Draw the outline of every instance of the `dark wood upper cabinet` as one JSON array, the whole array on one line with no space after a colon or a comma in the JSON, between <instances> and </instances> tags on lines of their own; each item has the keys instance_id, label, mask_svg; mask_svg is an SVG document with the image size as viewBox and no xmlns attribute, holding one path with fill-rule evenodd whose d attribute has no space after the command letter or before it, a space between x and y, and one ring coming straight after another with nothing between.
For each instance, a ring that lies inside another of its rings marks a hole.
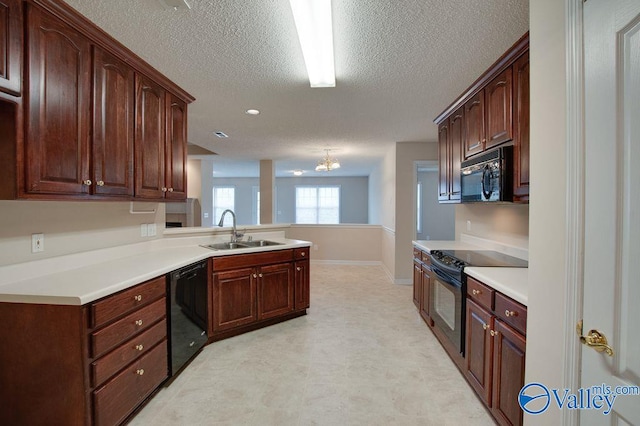
<instances>
[{"instance_id":1,"label":"dark wood upper cabinet","mask_svg":"<svg viewBox=\"0 0 640 426\"><path fill-rule=\"evenodd\" d=\"M168 200L183 200L187 198L186 175L186 158L187 154L186 150L187 138L187 104L171 93L167 93L167 124L166 159L165 163L166 167L165 176L167 191L165 195Z\"/></svg>"},{"instance_id":2,"label":"dark wood upper cabinet","mask_svg":"<svg viewBox=\"0 0 640 426\"><path fill-rule=\"evenodd\" d=\"M461 108L455 112L446 120L439 125L439 138L438 142L439 152L439 193L438 198L440 202L459 202L461 198L460 167L462 152L462 148L464 133L464 108Z\"/></svg>"},{"instance_id":3,"label":"dark wood upper cabinet","mask_svg":"<svg viewBox=\"0 0 640 426\"><path fill-rule=\"evenodd\" d=\"M104 195L129 196L133 194L134 111L135 86L133 69L123 62L99 48L94 46L93 53L93 66L94 70L92 156L94 193Z\"/></svg>"},{"instance_id":4,"label":"dark wood upper cabinet","mask_svg":"<svg viewBox=\"0 0 640 426\"><path fill-rule=\"evenodd\" d=\"M529 102L530 98L529 75L529 53L527 52L517 59L513 66L514 84L514 163L514 201L529 201L529 172L530 150L530 113Z\"/></svg>"},{"instance_id":5,"label":"dark wood upper cabinet","mask_svg":"<svg viewBox=\"0 0 640 426\"><path fill-rule=\"evenodd\" d=\"M449 158L450 158L449 151L449 119L447 119L438 125L438 148L439 164L438 197L439 201L449 201ZM414 302L419 299L414 298Z\"/></svg>"},{"instance_id":6,"label":"dark wood upper cabinet","mask_svg":"<svg viewBox=\"0 0 640 426\"><path fill-rule=\"evenodd\" d=\"M464 142L465 151L463 155L467 158L484 150L485 138L485 102L484 91L481 90L464 104L464 127L465 131Z\"/></svg>"},{"instance_id":7,"label":"dark wood upper cabinet","mask_svg":"<svg viewBox=\"0 0 640 426\"><path fill-rule=\"evenodd\" d=\"M166 92L162 87L146 77L136 73L136 121L135 144L135 196L141 198L162 199L167 191L165 184L165 127L166 107L165 102Z\"/></svg>"},{"instance_id":8,"label":"dark wood upper cabinet","mask_svg":"<svg viewBox=\"0 0 640 426\"><path fill-rule=\"evenodd\" d=\"M484 148L487 149L504 143L513 139L512 100L512 69L510 66L490 82L484 89L485 105L485 139Z\"/></svg>"},{"instance_id":9,"label":"dark wood upper cabinet","mask_svg":"<svg viewBox=\"0 0 640 426\"><path fill-rule=\"evenodd\" d=\"M90 190L89 157L89 135L91 87L91 51L89 41L71 27L34 5L27 4L27 100L25 154L26 185L25 192L51 194L88 194Z\"/></svg>"},{"instance_id":10,"label":"dark wood upper cabinet","mask_svg":"<svg viewBox=\"0 0 640 426\"><path fill-rule=\"evenodd\" d=\"M460 163L464 160L500 145L514 145L514 194L512 202L528 202L529 198L529 65L528 61L529 36L527 32L463 93L450 105L434 119L439 131L439 202L452 202L452 194L455 200L459 200L459 183ZM453 120L462 108L460 132L456 127ZM451 142L459 137L461 141L461 155L456 154L457 144Z\"/></svg>"},{"instance_id":11,"label":"dark wood upper cabinet","mask_svg":"<svg viewBox=\"0 0 640 426\"><path fill-rule=\"evenodd\" d=\"M461 201L461 188L460 167L462 159L462 150L464 138L464 108L461 108L453 113L450 118L449 128L450 133L449 146L450 164L449 168L450 172L449 180L450 184L450 193L449 200L457 202Z\"/></svg>"},{"instance_id":12,"label":"dark wood upper cabinet","mask_svg":"<svg viewBox=\"0 0 640 426\"><path fill-rule=\"evenodd\" d=\"M0 91L14 95L20 95L21 91L22 65L22 57L21 53L22 43L22 27L23 23L22 12L22 1L18 0L0 0Z\"/></svg>"}]
</instances>

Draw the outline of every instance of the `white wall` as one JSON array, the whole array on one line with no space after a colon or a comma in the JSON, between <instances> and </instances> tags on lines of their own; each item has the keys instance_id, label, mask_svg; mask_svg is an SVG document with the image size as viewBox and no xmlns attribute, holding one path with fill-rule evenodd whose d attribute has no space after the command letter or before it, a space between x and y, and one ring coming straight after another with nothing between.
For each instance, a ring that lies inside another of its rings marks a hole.
<instances>
[{"instance_id":1,"label":"white wall","mask_svg":"<svg viewBox=\"0 0 640 426\"><path fill-rule=\"evenodd\" d=\"M462 233L496 241L513 246L527 249L529 244L529 204L524 204L467 203L465 204L457 204L455 208L455 219L456 239L460 239ZM466 223L470 221L470 229Z\"/></svg>"},{"instance_id":2,"label":"white wall","mask_svg":"<svg viewBox=\"0 0 640 426\"><path fill-rule=\"evenodd\" d=\"M422 207L421 211L422 221L422 232L417 233L416 238L422 240L454 240L456 236L455 233L455 215L456 213L454 204L438 203L438 170L417 173L417 180L421 183Z\"/></svg>"},{"instance_id":3,"label":"white wall","mask_svg":"<svg viewBox=\"0 0 640 426\"><path fill-rule=\"evenodd\" d=\"M377 193L376 200L378 204L370 207L377 210L375 215L378 217L383 229L382 228L381 254L383 265L391 277L395 277L395 211L396 157L396 148L394 144L388 151L380 165L378 175L376 180L378 184L378 188L371 188L370 193Z\"/></svg>"},{"instance_id":4,"label":"white wall","mask_svg":"<svg viewBox=\"0 0 640 426\"><path fill-rule=\"evenodd\" d=\"M165 226L165 204L134 202L135 211L157 209L155 214L129 214L130 202L48 201L0 201L0 210L2 214L2 226L0 226L0 266L97 249L135 243L161 237ZM44 252L31 253L31 237L32 233L44 233ZM155 223L157 235L153 237L140 237L140 224Z\"/></svg>"},{"instance_id":5,"label":"white wall","mask_svg":"<svg viewBox=\"0 0 640 426\"><path fill-rule=\"evenodd\" d=\"M563 332L566 299L566 269L565 236L567 229L565 216L567 191L565 174L567 121L565 92L567 88L566 65L566 1L538 0L530 2L531 119L531 153L530 157L531 177L530 232L529 243L529 285L526 372L526 382L536 381L551 387L563 387L565 348ZM545 413L537 416L525 416L525 425L561 424L562 412L556 409L548 409Z\"/></svg>"}]
</instances>

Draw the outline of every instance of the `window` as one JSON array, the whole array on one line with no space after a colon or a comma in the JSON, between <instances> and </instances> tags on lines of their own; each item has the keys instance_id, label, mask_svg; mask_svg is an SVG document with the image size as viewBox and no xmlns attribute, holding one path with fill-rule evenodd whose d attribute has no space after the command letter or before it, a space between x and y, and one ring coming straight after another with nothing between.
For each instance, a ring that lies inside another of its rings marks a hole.
<instances>
[{"instance_id":1,"label":"window","mask_svg":"<svg viewBox=\"0 0 640 426\"><path fill-rule=\"evenodd\" d=\"M252 186L253 198L253 211L252 209L254 225L255 224L260 225L260 192L259 187L255 186L253 188Z\"/></svg>"},{"instance_id":2,"label":"window","mask_svg":"<svg viewBox=\"0 0 640 426\"><path fill-rule=\"evenodd\" d=\"M214 225L217 225L225 209L234 210L235 204L235 188L231 187L213 186L213 212L214 216L213 219ZM231 215L226 215L223 225L226 226L232 226L233 220Z\"/></svg>"},{"instance_id":3,"label":"window","mask_svg":"<svg viewBox=\"0 0 640 426\"><path fill-rule=\"evenodd\" d=\"M311 224L338 224L340 221L340 186L296 186L296 223Z\"/></svg>"},{"instance_id":4,"label":"window","mask_svg":"<svg viewBox=\"0 0 640 426\"><path fill-rule=\"evenodd\" d=\"M417 202L416 209L416 218L417 216L416 231L418 233L422 233L422 186L421 182L417 183L416 194L416 198Z\"/></svg>"}]
</instances>

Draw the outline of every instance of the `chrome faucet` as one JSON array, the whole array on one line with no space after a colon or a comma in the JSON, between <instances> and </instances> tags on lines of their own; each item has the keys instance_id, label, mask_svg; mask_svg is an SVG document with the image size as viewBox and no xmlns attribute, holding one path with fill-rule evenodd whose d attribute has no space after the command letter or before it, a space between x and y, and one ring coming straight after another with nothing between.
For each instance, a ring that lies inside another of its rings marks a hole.
<instances>
[{"instance_id":1,"label":"chrome faucet","mask_svg":"<svg viewBox=\"0 0 640 426\"><path fill-rule=\"evenodd\" d=\"M230 209L226 209L222 214L218 226L221 227L223 226L224 220L226 214L229 213L232 215L233 223L233 228L231 238L231 242L234 243L238 242L238 240L242 238L244 234L238 233L236 227L236 217L235 213L231 210Z\"/></svg>"}]
</instances>

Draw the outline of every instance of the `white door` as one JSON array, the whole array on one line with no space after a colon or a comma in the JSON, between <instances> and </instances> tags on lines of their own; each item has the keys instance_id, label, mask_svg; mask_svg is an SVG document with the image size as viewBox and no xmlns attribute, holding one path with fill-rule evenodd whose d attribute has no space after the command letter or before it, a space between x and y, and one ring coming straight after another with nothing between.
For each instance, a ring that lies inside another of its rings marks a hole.
<instances>
[{"instance_id":1,"label":"white door","mask_svg":"<svg viewBox=\"0 0 640 426\"><path fill-rule=\"evenodd\" d=\"M593 329L603 332L615 354L611 356L583 345L581 388L606 384L615 392L615 386L638 386L640 381L640 0L587 0L584 4L585 113L585 257L584 280L584 334ZM603 416L604 410L580 410L581 425L624 424L640 425L640 396L616 396L611 413Z\"/></svg>"}]
</instances>

